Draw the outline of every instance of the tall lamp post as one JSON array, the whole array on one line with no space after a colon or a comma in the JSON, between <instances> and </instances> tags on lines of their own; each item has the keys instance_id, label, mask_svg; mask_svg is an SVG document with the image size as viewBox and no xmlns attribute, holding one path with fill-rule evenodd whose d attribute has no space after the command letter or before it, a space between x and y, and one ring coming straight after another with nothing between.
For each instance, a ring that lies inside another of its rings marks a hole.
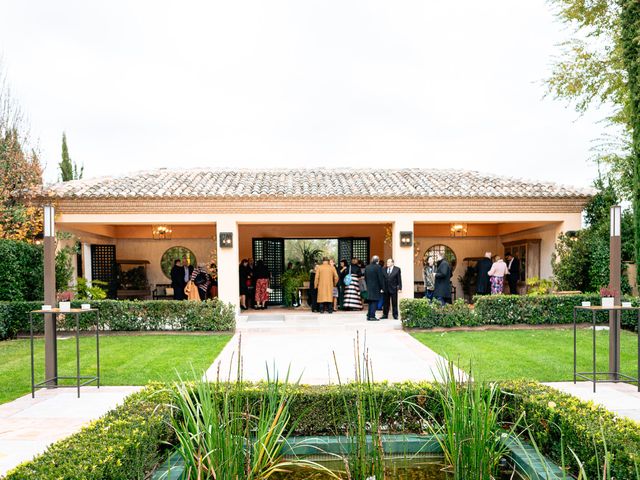
<instances>
[{"instance_id":1,"label":"tall lamp post","mask_svg":"<svg viewBox=\"0 0 640 480\"><path fill-rule=\"evenodd\" d=\"M45 303L54 307L56 303L56 283L55 260L56 243L55 240L55 208L51 205L44 205L44 236L43 240L44 248L44 299ZM57 338L55 321L53 315L45 313L44 318L45 344L45 379L52 379L49 383L53 385L57 384Z\"/></svg>"},{"instance_id":2,"label":"tall lamp post","mask_svg":"<svg viewBox=\"0 0 640 480\"><path fill-rule=\"evenodd\" d=\"M620 306L621 282L621 208L618 204L611 207L610 216L610 276L609 287L615 291L614 300L616 306ZM620 344L621 328L618 314L614 311L609 311L609 369L611 380L618 380L620 371Z\"/></svg>"}]
</instances>

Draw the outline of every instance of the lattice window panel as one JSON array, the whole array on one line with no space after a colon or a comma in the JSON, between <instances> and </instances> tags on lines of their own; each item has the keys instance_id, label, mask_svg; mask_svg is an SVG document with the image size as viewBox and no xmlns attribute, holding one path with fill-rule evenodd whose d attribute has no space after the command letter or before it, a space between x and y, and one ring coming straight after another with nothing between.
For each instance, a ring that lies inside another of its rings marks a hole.
<instances>
[{"instance_id":1,"label":"lattice window panel","mask_svg":"<svg viewBox=\"0 0 640 480\"><path fill-rule=\"evenodd\" d=\"M253 239L253 249L254 263L258 260L263 260L271 273L270 287L272 291L269 295L269 304L283 304L282 276L284 269L284 239Z\"/></svg>"},{"instance_id":2,"label":"lattice window panel","mask_svg":"<svg viewBox=\"0 0 640 480\"><path fill-rule=\"evenodd\" d=\"M116 256L116 245L91 245L91 274L92 280L97 280L102 281L108 284L108 298L115 298L117 293L117 279Z\"/></svg>"},{"instance_id":3,"label":"lattice window panel","mask_svg":"<svg viewBox=\"0 0 640 480\"><path fill-rule=\"evenodd\" d=\"M361 260L366 264L370 259L370 238L340 238L338 241L339 259L345 259L349 262L354 256Z\"/></svg>"}]
</instances>

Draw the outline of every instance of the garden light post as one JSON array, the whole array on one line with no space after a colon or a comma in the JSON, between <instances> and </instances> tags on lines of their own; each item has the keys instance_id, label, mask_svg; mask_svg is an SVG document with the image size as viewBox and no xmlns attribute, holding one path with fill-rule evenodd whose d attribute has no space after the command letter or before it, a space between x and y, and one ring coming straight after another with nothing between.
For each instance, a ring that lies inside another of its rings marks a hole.
<instances>
[{"instance_id":1,"label":"garden light post","mask_svg":"<svg viewBox=\"0 0 640 480\"><path fill-rule=\"evenodd\" d=\"M44 205L44 236L43 240L44 246L44 303L51 306L52 308L56 306L56 287L55 254L56 247L55 236L55 208L51 205ZM44 321L45 343L45 379L53 379L50 383L54 385L57 383L57 345L55 318L52 314L44 314Z\"/></svg>"},{"instance_id":2,"label":"garden light post","mask_svg":"<svg viewBox=\"0 0 640 480\"><path fill-rule=\"evenodd\" d=\"M616 306L620 306L621 282L621 208L618 204L611 207L610 218L610 274L609 287L614 290L614 302ZM621 334L620 317L616 311L609 311L609 372L612 380L618 380L620 371L620 338Z\"/></svg>"}]
</instances>

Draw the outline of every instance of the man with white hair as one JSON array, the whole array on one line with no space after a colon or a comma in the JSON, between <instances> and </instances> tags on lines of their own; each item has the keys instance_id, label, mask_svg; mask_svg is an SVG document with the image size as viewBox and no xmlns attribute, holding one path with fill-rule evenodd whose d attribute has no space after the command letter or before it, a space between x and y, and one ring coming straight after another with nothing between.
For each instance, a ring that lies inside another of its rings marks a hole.
<instances>
[{"instance_id":1,"label":"man with white hair","mask_svg":"<svg viewBox=\"0 0 640 480\"><path fill-rule=\"evenodd\" d=\"M367 301L368 305L367 320L370 321L375 321L379 319L376 316L377 305L379 300L383 298L384 288L384 276L382 268L379 264L379 257L375 254L371 260L370 264L365 268L364 277L367 289Z\"/></svg>"}]
</instances>

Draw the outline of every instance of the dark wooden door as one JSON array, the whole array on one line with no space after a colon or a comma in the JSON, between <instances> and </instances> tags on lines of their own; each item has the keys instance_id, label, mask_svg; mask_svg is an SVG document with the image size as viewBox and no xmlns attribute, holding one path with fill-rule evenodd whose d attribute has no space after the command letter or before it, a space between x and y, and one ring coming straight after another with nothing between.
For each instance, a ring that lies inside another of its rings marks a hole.
<instances>
[{"instance_id":1,"label":"dark wooden door","mask_svg":"<svg viewBox=\"0 0 640 480\"><path fill-rule=\"evenodd\" d=\"M345 259L350 263L351 258L355 257L367 264L370 259L370 237L359 237L357 238L353 237L351 238L342 238L338 239L338 244L339 260Z\"/></svg>"},{"instance_id":2,"label":"dark wooden door","mask_svg":"<svg viewBox=\"0 0 640 480\"><path fill-rule=\"evenodd\" d=\"M116 245L111 245L91 244L91 276L92 280L97 280L105 282L106 286L100 286L106 289L108 298L115 299L117 295L117 276L116 253Z\"/></svg>"}]
</instances>

